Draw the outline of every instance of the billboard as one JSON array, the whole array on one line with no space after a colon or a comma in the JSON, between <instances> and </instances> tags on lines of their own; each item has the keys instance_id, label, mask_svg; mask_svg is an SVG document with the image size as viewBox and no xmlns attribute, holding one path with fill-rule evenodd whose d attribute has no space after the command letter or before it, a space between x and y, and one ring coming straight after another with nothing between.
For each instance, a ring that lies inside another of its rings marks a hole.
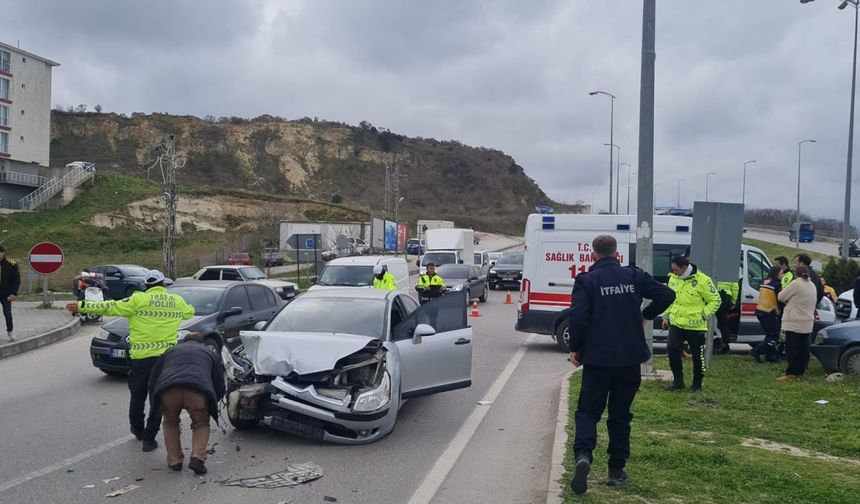
<instances>
[{"instance_id":1,"label":"billboard","mask_svg":"<svg viewBox=\"0 0 860 504\"><path fill-rule=\"evenodd\" d=\"M385 244L385 224L382 219L373 217L371 221L371 239L370 243L372 248L377 251L382 251L386 249Z\"/></svg>"},{"instance_id":2,"label":"billboard","mask_svg":"<svg viewBox=\"0 0 860 504\"><path fill-rule=\"evenodd\" d=\"M397 223L393 221L386 220L384 230L384 247L385 251L389 251L394 252L397 247L397 240L398 234Z\"/></svg>"},{"instance_id":3,"label":"billboard","mask_svg":"<svg viewBox=\"0 0 860 504\"><path fill-rule=\"evenodd\" d=\"M399 223L397 231L397 237L398 251L405 251L406 243L408 236L409 229L407 224Z\"/></svg>"}]
</instances>

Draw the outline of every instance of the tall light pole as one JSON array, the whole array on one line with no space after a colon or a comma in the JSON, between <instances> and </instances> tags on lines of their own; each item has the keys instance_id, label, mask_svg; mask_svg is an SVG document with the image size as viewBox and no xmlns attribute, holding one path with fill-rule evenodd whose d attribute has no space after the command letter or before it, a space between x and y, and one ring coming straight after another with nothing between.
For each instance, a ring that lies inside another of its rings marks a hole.
<instances>
[{"instance_id":1,"label":"tall light pole","mask_svg":"<svg viewBox=\"0 0 860 504\"><path fill-rule=\"evenodd\" d=\"M745 192L746 178L746 174L747 166L752 163L756 163L757 161L755 160L752 160L744 162L743 168L743 172L742 195L742 204L745 205Z\"/></svg>"},{"instance_id":2,"label":"tall light pole","mask_svg":"<svg viewBox=\"0 0 860 504\"><path fill-rule=\"evenodd\" d=\"M610 170L609 193L609 212L611 215L613 208L613 173L614 165L613 154L614 154L612 145L614 145L614 102L616 98L613 94L603 91L597 90L588 93L592 96L600 94L610 97L611 108L610 111L610 160L609 164Z\"/></svg>"},{"instance_id":3,"label":"tall light pole","mask_svg":"<svg viewBox=\"0 0 860 504\"><path fill-rule=\"evenodd\" d=\"M627 182L626 186L627 190L627 195L626 214L629 215L630 213L630 189L631 165L628 163L624 162L619 164L619 179L620 177L620 167L626 165L627 169Z\"/></svg>"},{"instance_id":4,"label":"tall light pole","mask_svg":"<svg viewBox=\"0 0 860 504\"><path fill-rule=\"evenodd\" d=\"M800 200L801 178L801 148L804 143L815 143L815 139L806 139L798 142L798 161L797 184L797 195L796 218L796 227L797 225L796 234L796 248L799 248L800 236Z\"/></svg>"},{"instance_id":5,"label":"tall light pole","mask_svg":"<svg viewBox=\"0 0 860 504\"><path fill-rule=\"evenodd\" d=\"M709 172L706 174L705 201L709 201L709 181L708 177L712 175L716 175L716 172L711 171L713 172Z\"/></svg>"},{"instance_id":6,"label":"tall light pole","mask_svg":"<svg viewBox=\"0 0 860 504\"><path fill-rule=\"evenodd\" d=\"M620 181L620 167L619 162L621 158L621 146L614 144L605 143L604 146L610 146L610 148L618 148L618 156L616 161L615 180L615 214L620 213L620 204L618 184Z\"/></svg>"},{"instance_id":7,"label":"tall light pole","mask_svg":"<svg viewBox=\"0 0 860 504\"><path fill-rule=\"evenodd\" d=\"M677 184L678 184L677 193L677 208L681 208L681 202L680 204L681 198L681 183L687 179L678 179Z\"/></svg>"},{"instance_id":8,"label":"tall light pole","mask_svg":"<svg viewBox=\"0 0 860 504\"><path fill-rule=\"evenodd\" d=\"M399 209L400 203L405 199L405 195L395 200L395 221L398 227L398 237L397 244L395 248L395 257L397 257L399 252L399 231L400 227L399 218ZM398 190L399 193L399 187Z\"/></svg>"},{"instance_id":9,"label":"tall light pole","mask_svg":"<svg viewBox=\"0 0 860 504\"><path fill-rule=\"evenodd\" d=\"M850 5L855 8L854 42L852 68L852 77L849 122L847 160L843 225L843 235L841 251L841 256L848 259L849 243L851 238L850 231L850 211L853 157L854 128L856 78L858 35L858 13L860 13L860 0L842 0L838 7L841 10ZM800 0L802 4L808 3L814 0ZM798 240L799 238L799 228L798 230Z\"/></svg>"}]
</instances>

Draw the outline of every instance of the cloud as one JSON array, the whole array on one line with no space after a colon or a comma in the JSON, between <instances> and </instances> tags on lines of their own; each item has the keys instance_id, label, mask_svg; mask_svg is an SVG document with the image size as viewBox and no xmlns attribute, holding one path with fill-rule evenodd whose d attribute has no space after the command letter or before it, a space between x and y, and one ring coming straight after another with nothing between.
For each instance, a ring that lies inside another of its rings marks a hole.
<instances>
[{"instance_id":1,"label":"cloud","mask_svg":"<svg viewBox=\"0 0 860 504\"><path fill-rule=\"evenodd\" d=\"M342 2L332 0L172 1L139 2L38 0L3 4L8 19L39 20L5 25L3 40L62 63L55 71L54 103L103 105L105 110L251 116L267 113L291 117L313 116L357 124L362 119L407 135L451 139L506 151L556 200L592 200L605 209L608 181L609 102L605 96L588 96L587 91L601 89L616 94L614 139L622 148L622 160L638 167L639 80L641 56L641 2L542 1L401 2L393 0ZM662 2L658 3L655 141L656 200L660 204L676 203L678 179L682 179L682 205L705 197L705 174L711 171L709 197L739 202L743 161L758 159L748 172L747 201L751 207L795 207L798 140L815 137L817 143L804 146L801 169L802 209L811 214L841 218L844 191L852 33L852 17L827 0L805 5L781 0L727 0L720 2ZM852 222L860 224L860 205L855 205ZM626 201L626 177L622 177L622 201Z\"/></svg>"}]
</instances>

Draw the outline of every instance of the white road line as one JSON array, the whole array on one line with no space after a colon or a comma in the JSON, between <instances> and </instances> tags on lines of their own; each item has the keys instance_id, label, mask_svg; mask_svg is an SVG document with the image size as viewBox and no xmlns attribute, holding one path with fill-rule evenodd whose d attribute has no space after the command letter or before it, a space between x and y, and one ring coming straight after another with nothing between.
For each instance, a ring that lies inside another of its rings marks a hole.
<instances>
[{"instance_id":1,"label":"white road line","mask_svg":"<svg viewBox=\"0 0 860 504\"><path fill-rule=\"evenodd\" d=\"M127 435L120 438L101 445L56 463L42 468L6 482L0 484L0 493L22 484L46 475L63 468L104 452L110 449L121 445L134 439L131 435Z\"/></svg>"},{"instance_id":2,"label":"white road line","mask_svg":"<svg viewBox=\"0 0 860 504\"><path fill-rule=\"evenodd\" d=\"M431 469L409 500L409 504L429 504L477 430L492 406L478 405L472 411L446 449L436 461ZM481 400L493 404L522 359L529 345L538 336L532 333L515 354Z\"/></svg>"}]
</instances>

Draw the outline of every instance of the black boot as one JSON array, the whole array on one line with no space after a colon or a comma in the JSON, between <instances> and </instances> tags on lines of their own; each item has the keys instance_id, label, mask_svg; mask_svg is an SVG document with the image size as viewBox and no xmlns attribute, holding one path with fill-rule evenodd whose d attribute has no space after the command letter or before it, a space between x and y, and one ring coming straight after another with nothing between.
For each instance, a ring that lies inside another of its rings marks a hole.
<instances>
[{"instance_id":1,"label":"black boot","mask_svg":"<svg viewBox=\"0 0 860 504\"><path fill-rule=\"evenodd\" d=\"M673 381L672 385L667 386L665 390L673 391L682 390L686 387L685 386L683 378L675 378Z\"/></svg>"},{"instance_id":2,"label":"black boot","mask_svg":"<svg viewBox=\"0 0 860 504\"><path fill-rule=\"evenodd\" d=\"M207 473L207 469L203 461L195 457L191 457L188 467L196 474L201 475Z\"/></svg>"},{"instance_id":3,"label":"black boot","mask_svg":"<svg viewBox=\"0 0 860 504\"><path fill-rule=\"evenodd\" d=\"M144 433L143 428L139 430L132 426L130 426L130 430L131 434L133 434L138 441L142 441L144 437Z\"/></svg>"},{"instance_id":4,"label":"black boot","mask_svg":"<svg viewBox=\"0 0 860 504\"><path fill-rule=\"evenodd\" d=\"M623 469L615 469L611 467L609 469L608 476L607 485L613 487L619 486L628 481L629 477Z\"/></svg>"},{"instance_id":5,"label":"black boot","mask_svg":"<svg viewBox=\"0 0 860 504\"><path fill-rule=\"evenodd\" d=\"M157 441L154 439L143 439L142 447L142 451L145 452L149 452L153 451L157 449L158 445Z\"/></svg>"},{"instance_id":6,"label":"black boot","mask_svg":"<svg viewBox=\"0 0 860 504\"><path fill-rule=\"evenodd\" d=\"M702 386L703 376L701 375L697 375L693 377L693 382L690 389L693 392L701 392L702 390Z\"/></svg>"},{"instance_id":7,"label":"black boot","mask_svg":"<svg viewBox=\"0 0 860 504\"><path fill-rule=\"evenodd\" d=\"M584 453L576 454L576 461L574 471L574 475L570 482L570 486L574 493L579 494L584 494L587 490L587 478L590 472L591 458L588 454Z\"/></svg>"},{"instance_id":8,"label":"black boot","mask_svg":"<svg viewBox=\"0 0 860 504\"><path fill-rule=\"evenodd\" d=\"M182 470L183 466L182 462L181 462L174 464L170 464L169 467L172 470L177 472Z\"/></svg>"}]
</instances>

